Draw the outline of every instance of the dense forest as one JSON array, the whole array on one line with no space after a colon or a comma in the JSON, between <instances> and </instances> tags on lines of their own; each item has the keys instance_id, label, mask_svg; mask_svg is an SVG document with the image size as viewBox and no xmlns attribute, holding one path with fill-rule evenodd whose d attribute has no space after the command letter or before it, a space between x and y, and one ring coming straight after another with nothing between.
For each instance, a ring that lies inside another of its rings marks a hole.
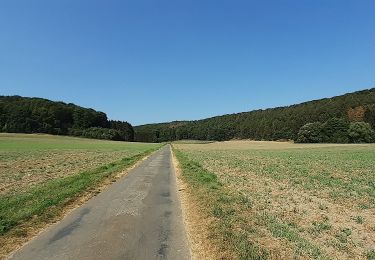
<instances>
[{"instance_id":1,"label":"dense forest","mask_svg":"<svg viewBox=\"0 0 375 260\"><path fill-rule=\"evenodd\" d=\"M85 108L72 104L68 104L61 102L56 102L40 98L31 98L16 96L0 96L0 132L21 133L43 133L61 135L66 135L79 136L91 138L125 141L134 141L134 132L133 128L129 123L125 122L108 120L106 113L96 111L92 109Z\"/></svg>"},{"instance_id":2,"label":"dense forest","mask_svg":"<svg viewBox=\"0 0 375 260\"><path fill-rule=\"evenodd\" d=\"M290 106L219 116L202 120L143 125L135 127L135 141L160 142L187 139L224 141L234 139L273 140L293 140L301 142L373 142L375 122L375 88L364 90L335 97L312 101ZM320 131L319 138L310 138L309 134L314 133L309 130Z\"/></svg>"}]
</instances>

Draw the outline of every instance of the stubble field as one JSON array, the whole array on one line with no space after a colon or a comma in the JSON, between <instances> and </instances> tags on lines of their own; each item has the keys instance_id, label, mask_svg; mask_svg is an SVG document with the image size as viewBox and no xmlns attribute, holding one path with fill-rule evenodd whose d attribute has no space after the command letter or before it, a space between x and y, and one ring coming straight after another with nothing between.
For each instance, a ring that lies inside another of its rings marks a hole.
<instances>
[{"instance_id":1,"label":"stubble field","mask_svg":"<svg viewBox=\"0 0 375 260\"><path fill-rule=\"evenodd\" d=\"M218 245L217 250L223 258L258 259L375 259L375 145L332 145L326 144L306 145L287 143L237 141L206 144L174 144L175 153L180 163L183 178L194 193L193 198L201 209L202 217L206 219L210 233L207 239Z\"/></svg>"}]
</instances>

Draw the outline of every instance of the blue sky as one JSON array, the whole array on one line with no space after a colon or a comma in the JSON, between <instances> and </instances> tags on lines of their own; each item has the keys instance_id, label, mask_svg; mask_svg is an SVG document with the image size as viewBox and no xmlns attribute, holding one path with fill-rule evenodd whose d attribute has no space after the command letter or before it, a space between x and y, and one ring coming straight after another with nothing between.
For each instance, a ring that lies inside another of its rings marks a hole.
<instances>
[{"instance_id":1,"label":"blue sky","mask_svg":"<svg viewBox=\"0 0 375 260\"><path fill-rule=\"evenodd\" d=\"M127 120L135 125L146 123L201 118L217 115L292 104L313 99L337 95L375 86L375 0L261 0L257 1L217 0L128 0L22 0L0 0L0 95L11 95L34 96L74 103L106 112L111 119Z\"/></svg>"}]
</instances>

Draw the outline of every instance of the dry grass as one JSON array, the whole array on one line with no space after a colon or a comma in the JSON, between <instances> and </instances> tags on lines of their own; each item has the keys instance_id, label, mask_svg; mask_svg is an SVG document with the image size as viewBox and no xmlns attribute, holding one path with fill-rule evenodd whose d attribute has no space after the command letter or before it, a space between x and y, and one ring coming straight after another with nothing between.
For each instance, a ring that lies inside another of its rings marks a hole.
<instances>
[{"instance_id":1,"label":"dry grass","mask_svg":"<svg viewBox=\"0 0 375 260\"><path fill-rule=\"evenodd\" d=\"M54 151L20 152L8 152L0 151L0 158L2 158L0 164L0 194L10 193L21 189L22 190L46 181L49 180L68 176L84 170L94 168L120 159L127 156L131 156L132 154L126 151L107 151L73 150L64 150L60 151Z\"/></svg>"},{"instance_id":2,"label":"dry grass","mask_svg":"<svg viewBox=\"0 0 375 260\"><path fill-rule=\"evenodd\" d=\"M191 255L192 259L203 260L216 259L220 259L219 251L216 245L212 243L209 239L210 235L208 227L209 227L212 220L208 216L204 215L204 210L202 210L202 206L197 200L193 192L185 181L181 175L181 171L179 163L174 154L173 155L173 163L175 168L176 176L176 181L178 190L178 194L181 202L181 206L186 230L191 250Z\"/></svg>"},{"instance_id":3,"label":"dry grass","mask_svg":"<svg viewBox=\"0 0 375 260\"><path fill-rule=\"evenodd\" d=\"M99 166L108 164L126 157L135 155L152 147L154 145L146 144L137 144L86 139L56 136L42 135L0 134L0 195L8 194L18 192L47 181L72 175L88 169L93 169Z\"/></svg>"},{"instance_id":4,"label":"dry grass","mask_svg":"<svg viewBox=\"0 0 375 260\"><path fill-rule=\"evenodd\" d=\"M231 203L236 206L235 214L246 223L248 239L267 251L270 258L320 258L349 259L366 259L375 248L375 166L375 145L333 145L327 144L307 145L288 143L239 141L207 144L175 144L175 148L181 151L192 160L200 164L204 169L217 175L225 188L233 198L239 198L243 203Z\"/></svg>"}]
</instances>

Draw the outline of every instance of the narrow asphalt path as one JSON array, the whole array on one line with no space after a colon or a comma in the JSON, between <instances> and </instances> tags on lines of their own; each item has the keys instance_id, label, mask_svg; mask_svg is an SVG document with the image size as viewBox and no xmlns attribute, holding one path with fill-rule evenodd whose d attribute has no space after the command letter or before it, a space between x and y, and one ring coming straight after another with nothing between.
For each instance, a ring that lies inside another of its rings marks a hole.
<instances>
[{"instance_id":1,"label":"narrow asphalt path","mask_svg":"<svg viewBox=\"0 0 375 260\"><path fill-rule=\"evenodd\" d=\"M174 169L172 165L170 146L166 146L154 154L124 177L112 185L103 192L72 212L60 222L52 226L12 255L9 259L143 259L190 259L190 252L186 238L182 220L181 211L176 189Z\"/></svg>"}]
</instances>

